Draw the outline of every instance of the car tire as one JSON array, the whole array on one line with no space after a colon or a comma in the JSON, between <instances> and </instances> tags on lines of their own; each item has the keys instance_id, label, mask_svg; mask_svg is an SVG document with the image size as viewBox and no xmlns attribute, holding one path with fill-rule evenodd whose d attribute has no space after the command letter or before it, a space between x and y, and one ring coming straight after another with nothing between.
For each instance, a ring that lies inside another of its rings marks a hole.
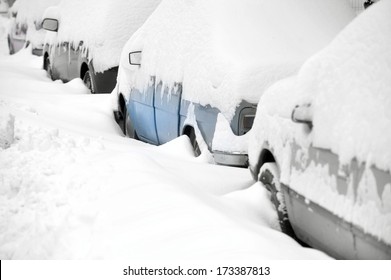
<instances>
[{"instance_id":1,"label":"car tire","mask_svg":"<svg viewBox=\"0 0 391 280\"><path fill-rule=\"evenodd\" d=\"M55 80L53 78L53 74L51 65L49 57L46 57L45 62L45 69L47 73L47 75L51 80Z\"/></svg>"},{"instance_id":2,"label":"car tire","mask_svg":"<svg viewBox=\"0 0 391 280\"><path fill-rule=\"evenodd\" d=\"M94 88L91 74L89 70L87 70L83 77L83 82L88 89L89 89L91 93L95 93L95 92Z\"/></svg>"},{"instance_id":3,"label":"car tire","mask_svg":"<svg viewBox=\"0 0 391 280\"><path fill-rule=\"evenodd\" d=\"M188 136L190 140L193 150L195 157L197 157L201 155L201 151L199 145L197 141L197 136L196 138L195 130L192 128L189 133Z\"/></svg>"},{"instance_id":4,"label":"car tire","mask_svg":"<svg viewBox=\"0 0 391 280\"><path fill-rule=\"evenodd\" d=\"M264 185L270 193L270 197L271 201L276 209L281 230L281 231L297 240L294 232L289 220L284 197L280 185L280 176L278 167L275 162L268 162L263 164L260 170L259 174L259 181L264 184Z\"/></svg>"},{"instance_id":5,"label":"car tire","mask_svg":"<svg viewBox=\"0 0 391 280\"><path fill-rule=\"evenodd\" d=\"M121 128L125 136L138 140L138 137L133 125L133 124L128 113L127 112L127 108L125 104L123 111L122 118L123 119Z\"/></svg>"},{"instance_id":6,"label":"car tire","mask_svg":"<svg viewBox=\"0 0 391 280\"><path fill-rule=\"evenodd\" d=\"M16 52L15 51L13 46L9 37L7 38L8 40L9 54L12 55Z\"/></svg>"}]
</instances>

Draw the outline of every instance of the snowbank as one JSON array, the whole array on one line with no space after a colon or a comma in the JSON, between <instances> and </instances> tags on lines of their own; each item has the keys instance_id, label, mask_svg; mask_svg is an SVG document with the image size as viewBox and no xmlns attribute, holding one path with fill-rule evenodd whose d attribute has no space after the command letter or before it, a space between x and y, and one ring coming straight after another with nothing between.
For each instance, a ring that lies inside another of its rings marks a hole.
<instances>
[{"instance_id":1,"label":"snowbank","mask_svg":"<svg viewBox=\"0 0 391 280\"><path fill-rule=\"evenodd\" d=\"M2 112L0 112L0 149L5 149L10 147L14 140L14 116L8 113Z\"/></svg>"},{"instance_id":2,"label":"snowbank","mask_svg":"<svg viewBox=\"0 0 391 280\"><path fill-rule=\"evenodd\" d=\"M169 143L158 147L123 137L121 131L114 124L108 95L91 95L79 78L65 84L59 81L52 82L41 68L42 59L31 55L31 50L24 49L14 55L0 57L0 112L10 112L0 115L0 123L9 123L10 114L14 115L14 140L7 149L0 148L0 259L55 259L162 260L201 260L319 259L328 259L325 254L316 250L302 247L289 237L275 229L278 225L276 214L265 190L259 183L248 189L253 183L246 169L225 167L201 163L193 154L191 144L187 137L180 137Z\"/></svg>"},{"instance_id":3,"label":"snowbank","mask_svg":"<svg viewBox=\"0 0 391 280\"><path fill-rule=\"evenodd\" d=\"M142 89L148 84L150 76L155 76L171 87L176 82L183 82L183 98L204 105L209 104L220 109L228 119L233 116L236 106L242 99L256 103L264 90L274 82L296 72L304 60L325 45L354 17L354 13L345 1L333 0L309 0L289 1L283 0L265 1L253 0L237 1L231 0L197 1L165 0L126 45L121 62L123 69L120 79L121 92L126 92L131 83ZM135 75L128 61L128 52L142 50L142 66Z\"/></svg>"},{"instance_id":4,"label":"snowbank","mask_svg":"<svg viewBox=\"0 0 391 280\"><path fill-rule=\"evenodd\" d=\"M59 30L56 35L52 32L48 32L47 40L52 44L63 42L69 42L77 46L82 41L85 49L88 50L88 58L93 61L95 71L102 72L119 64L119 59L122 48L131 35L140 27L160 2L160 0L116 0L115 2L108 0L63 0L57 7L57 11L54 9L50 9L45 12L45 17L53 17L59 19Z\"/></svg>"}]
</instances>

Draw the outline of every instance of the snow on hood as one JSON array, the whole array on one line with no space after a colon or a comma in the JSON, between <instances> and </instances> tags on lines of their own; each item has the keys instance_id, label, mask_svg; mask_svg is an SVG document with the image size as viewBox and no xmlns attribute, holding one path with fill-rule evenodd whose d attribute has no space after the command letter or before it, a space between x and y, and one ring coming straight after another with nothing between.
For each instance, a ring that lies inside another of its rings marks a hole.
<instances>
[{"instance_id":1,"label":"snow on hood","mask_svg":"<svg viewBox=\"0 0 391 280\"><path fill-rule=\"evenodd\" d=\"M115 2L108 0L64 0L54 9L48 9L45 13L45 17L55 18L59 20L59 29L56 35L48 31L47 41L51 43L64 42L70 42L77 45L83 40L83 45L88 51L89 59L93 60L94 68L96 72L102 72L110 68L118 65L121 51L124 45L129 38L144 22L160 2L160 0L116 0Z\"/></svg>"},{"instance_id":2,"label":"snow on hood","mask_svg":"<svg viewBox=\"0 0 391 280\"><path fill-rule=\"evenodd\" d=\"M330 148L339 155L342 162L347 163L353 158L372 164L385 170L391 170L391 151L390 147L391 139L391 52L391 0L382 0L370 7L337 36L330 45L306 62L298 76L298 86L304 99L313 105L314 142L318 147Z\"/></svg>"},{"instance_id":3,"label":"snow on hood","mask_svg":"<svg viewBox=\"0 0 391 280\"><path fill-rule=\"evenodd\" d=\"M253 0L236 1L232 0L196 1L164 0L150 18L125 46L121 64L126 77L121 77L121 82L125 85L133 84L137 82L136 86L141 88L146 86L150 76L155 76L170 86L177 82L183 82L184 98L204 105L209 104L218 108L228 117L233 115L237 104L243 99L256 103L264 90L275 81L292 74L300 67L302 62L325 45L354 17L354 13L345 0L302 0L296 1L280 0L269 1ZM142 65L135 75L128 61L128 52L142 50Z\"/></svg>"}]
</instances>

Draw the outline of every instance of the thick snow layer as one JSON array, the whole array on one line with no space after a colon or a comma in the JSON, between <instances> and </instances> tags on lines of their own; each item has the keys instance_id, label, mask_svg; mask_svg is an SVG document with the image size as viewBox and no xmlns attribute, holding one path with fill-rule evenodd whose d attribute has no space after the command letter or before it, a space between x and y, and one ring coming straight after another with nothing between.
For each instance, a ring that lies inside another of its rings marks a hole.
<instances>
[{"instance_id":1,"label":"thick snow layer","mask_svg":"<svg viewBox=\"0 0 391 280\"><path fill-rule=\"evenodd\" d=\"M391 216L389 200L390 186L386 187L378 194L375 178L370 168L374 166L385 171L391 172L391 116L389 112L391 107L391 0L382 0L363 12L336 37L328 46L305 62L297 75L279 82L271 86L260 101L249 148L251 165L255 165L258 159L259 151L264 143L269 144L279 162L282 181L306 197L384 241L391 245ZM339 194L336 187L338 178L331 176L327 166L312 165L304 172L291 168L291 152L290 145L293 140L304 148L312 145L320 148L329 149L339 156L341 166L350 164L353 159L365 164L365 169L356 194L352 185L353 179L349 179L348 193L344 195ZM290 120L295 105L311 104L311 112L313 120L312 131Z\"/></svg>"},{"instance_id":2,"label":"thick snow layer","mask_svg":"<svg viewBox=\"0 0 391 280\"><path fill-rule=\"evenodd\" d=\"M302 247L290 238L275 229L278 225L276 214L263 185L253 183L247 170L206 164L193 156L191 146L186 136L159 147L124 138L113 119L108 95L90 95L80 79L64 84L59 81L52 82L41 68L41 58L32 56L28 48L12 56L0 56L0 123L11 128L4 134L12 140L7 147L0 147L0 259L113 259L154 260L269 259L311 259L328 258L322 252Z\"/></svg>"},{"instance_id":3,"label":"thick snow layer","mask_svg":"<svg viewBox=\"0 0 391 280\"><path fill-rule=\"evenodd\" d=\"M301 0L297 1L277 0L270 1L262 0L247 0L243 1L229 0L204 0L196 1L164 0L148 20L127 44L122 55L120 81L120 92L128 92L129 85L135 85L142 89L148 84L150 76L155 76L171 87L176 82L183 82L183 98L203 105L209 104L220 109L226 118L230 119L241 100L257 103L264 90L274 82L296 72L304 60L324 46L354 17L354 13L345 0ZM138 72L129 64L128 52L142 50L142 65Z\"/></svg>"},{"instance_id":4,"label":"thick snow layer","mask_svg":"<svg viewBox=\"0 0 391 280\"><path fill-rule=\"evenodd\" d=\"M351 159L355 158L369 165L373 164L382 169L391 171L391 115L390 111L391 103L391 0L382 0L371 7L351 24L326 48L307 62L300 71L298 78L299 86L303 94L313 106L314 144L320 147L329 148L339 155L342 163L348 163Z\"/></svg>"},{"instance_id":5,"label":"thick snow layer","mask_svg":"<svg viewBox=\"0 0 391 280\"><path fill-rule=\"evenodd\" d=\"M17 22L22 23L28 23L41 22L45 9L51 6L56 5L61 1L59 0L16 0L11 9L12 12L17 12L17 16L16 18Z\"/></svg>"},{"instance_id":6,"label":"thick snow layer","mask_svg":"<svg viewBox=\"0 0 391 280\"><path fill-rule=\"evenodd\" d=\"M88 58L93 61L95 71L101 72L115 66L118 66L122 48L130 37L144 22L160 2L160 0L117 0L114 2L110 0L64 0L57 6L57 11L50 9L45 12L45 17L55 18L59 19L59 31L55 34L49 31L47 40L54 44L61 42L71 42L77 47L82 40L84 46L88 51Z\"/></svg>"}]
</instances>

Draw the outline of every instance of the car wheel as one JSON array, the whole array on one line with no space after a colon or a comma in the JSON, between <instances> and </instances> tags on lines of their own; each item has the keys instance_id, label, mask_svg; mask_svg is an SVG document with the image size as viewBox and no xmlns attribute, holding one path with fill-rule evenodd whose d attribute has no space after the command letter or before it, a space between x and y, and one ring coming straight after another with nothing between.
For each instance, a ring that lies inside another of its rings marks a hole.
<instances>
[{"instance_id":1,"label":"car wheel","mask_svg":"<svg viewBox=\"0 0 391 280\"><path fill-rule=\"evenodd\" d=\"M84 75L83 80L83 82L90 91L91 93L95 93L92 80L91 74L89 70L88 69Z\"/></svg>"},{"instance_id":2,"label":"car wheel","mask_svg":"<svg viewBox=\"0 0 391 280\"><path fill-rule=\"evenodd\" d=\"M192 147L193 147L194 155L197 157L201 155L201 151L199 145L197 141L196 135L194 129L191 129L188 136L190 140Z\"/></svg>"},{"instance_id":3,"label":"car wheel","mask_svg":"<svg viewBox=\"0 0 391 280\"><path fill-rule=\"evenodd\" d=\"M138 140L138 137L133 125L133 124L128 113L127 112L127 108L125 104L123 111L122 119L123 119L121 128L125 136Z\"/></svg>"},{"instance_id":4,"label":"car wheel","mask_svg":"<svg viewBox=\"0 0 391 280\"><path fill-rule=\"evenodd\" d=\"M297 239L295 235L292 227L289 221L283 193L281 192L279 171L276 163L272 162L268 162L263 164L260 170L259 174L259 181L264 184L264 185L270 193L270 197L271 201L276 209L278 216L279 222L281 229L281 231L296 239Z\"/></svg>"},{"instance_id":5,"label":"car wheel","mask_svg":"<svg viewBox=\"0 0 391 280\"><path fill-rule=\"evenodd\" d=\"M9 54L11 55L15 53L14 47L13 46L9 37L8 36L8 40Z\"/></svg>"},{"instance_id":6,"label":"car wheel","mask_svg":"<svg viewBox=\"0 0 391 280\"><path fill-rule=\"evenodd\" d=\"M51 79L53 80L53 75L52 68L51 66L49 57L46 57L45 62L45 69L47 73L47 76Z\"/></svg>"}]
</instances>

